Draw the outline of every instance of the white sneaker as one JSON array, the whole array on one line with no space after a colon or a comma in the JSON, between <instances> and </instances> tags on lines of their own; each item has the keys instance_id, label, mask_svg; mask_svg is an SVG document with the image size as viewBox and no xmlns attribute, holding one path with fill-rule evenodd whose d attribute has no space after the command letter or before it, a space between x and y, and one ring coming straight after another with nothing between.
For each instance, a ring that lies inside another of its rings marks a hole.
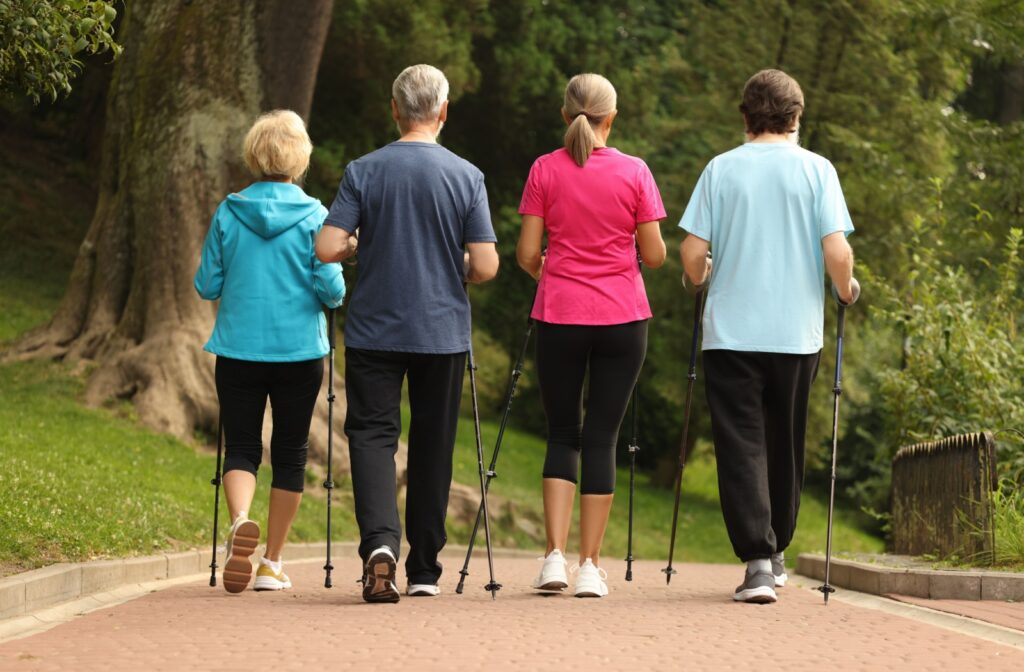
<instances>
[{"instance_id":1,"label":"white sneaker","mask_svg":"<svg viewBox=\"0 0 1024 672\"><path fill-rule=\"evenodd\" d=\"M575 597L602 597L608 595L608 588L606 583L607 573L602 569L594 565L591 558L587 558L581 566L579 566L575 589Z\"/></svg>"},{"instance_id":2,"label":"white sneaker","mask_svg":"<svg viewBox=\"0 0 1024 672\"><path fill-rule=\"evenodd\" d=\"M260 561L253 587L255 591L275 591L289 589L293 586L289 578L283 571L283 565L278 562L278 570L274 569L273 565L267 558L263 557Z\"/></svg>"},{"instance_id":3,"label":"white sneaker","mask_svg":"<svg viewBox=\"0 0 1024 672\"><path fill-rule=\"evenodd\" d=\"M222 574L222 582L227 592L234 593L242 592L248 585L252 576L252 566L250 558L259 543L260 531L258 524L250 520L243 514L239 514L232 525L227 535L225 564Z\"/></svg>"},{"instance_id":4,"label":"white sneaker","mask_svg":"<svg viewBox=\"0 0 1024 672\"><path fill-rule=\"evenodd\" d=\"M364 566L362 595L365 602L378 603L393 603L400 601L400 594L395 582L397 560L393 551L388 546L381 546L372 552Z\"/></svg>"},{"instance_id":5,"label":"white sneaker","mask_svg":"<svg viewBox=\"0 0 1024 672\"><path fill-rule=\"evenodd\" d=\"M568 579L566 570L567 562L560 549L553 549L546 557L542 558L543 564L540 574L534 582L532 587L542 593L553 594L561 593L568 585Z\"/></svg>"},{"instance_id":6,"label":"white sneaker","mask_svg":"<svg viewBox=\"0 0 1024 672\"><path fill-rule=\"evenodd\" d=\"M409 596L440 596L441 590L439 586L435 584L418 584L408 583L406 593Z\"/></svg>"}]
</instances>

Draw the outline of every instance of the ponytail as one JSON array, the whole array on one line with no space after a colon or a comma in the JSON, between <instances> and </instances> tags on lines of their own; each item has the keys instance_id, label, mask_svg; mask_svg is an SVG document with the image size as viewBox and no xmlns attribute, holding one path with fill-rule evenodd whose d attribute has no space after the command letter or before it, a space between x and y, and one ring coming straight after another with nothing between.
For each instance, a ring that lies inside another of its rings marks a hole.
<instances>
[{"instance_id":1,"label":"ponytail","mask_svg":"<svg viewBox=\"0 0 1024 672\"><path fill-rule=\"evenodd\" d=\"M566 86L563 109L563 113L570 123L564 137L565 148L576 163L582 168L593 152L597 143L597 137L593 126L604 122L609 114L615 113L617 96L614 88L608 80L600 75L589 73L584 73L572 77Z\"/></svg>"},{"instance_id":2,"label":"ponytail","mask_svg":"<svg viewBox=\"0 0 1024 672\"><path fill-rule=\"evenodd\" d=\"M586 114L580 112L569 125L564 137L565 147L575 162L581 167L585 164L594 150L597 139L593 128Z\"/></svg>"}]
</instances>

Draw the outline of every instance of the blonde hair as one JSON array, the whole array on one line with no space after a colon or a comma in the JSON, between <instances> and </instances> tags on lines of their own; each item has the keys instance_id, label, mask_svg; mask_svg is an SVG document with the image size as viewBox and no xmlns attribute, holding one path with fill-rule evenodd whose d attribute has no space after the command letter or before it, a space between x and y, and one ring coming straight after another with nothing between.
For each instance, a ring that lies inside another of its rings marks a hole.
<instances>
[{"instance_id":1,"label":"blonde hair","mask_svg":"<svg viewBox=\"0 0 1024 672\"><path fill-rule=\"evenodd\" d=\"M584 73L575 76L569 80L565 90L563 112L569 119L569 125L564 137L565 147L578 165L582 167L587 161L594 150L597 140L594 128L602 123L609 115L616 111L617 95L612 83L600 74Z\"/></svg>"},{"instance_id":2,"label":"blonde hair","mask_svg":"<svg viewBox=\"0 0 1024 672\"><path fill-rule=\"evenodd\" d=\"M274 110L260 116L247 133L244 142L243 159L255 177L272 177L297 179L303 176L309 166L312 144L302 119L295 112L288 110Z\"/></svg>"},{"instance_id":3,"label":"blonde hair","mask_svg":"<svg viewBox=\"0 0 1024 672\"><path fill-rule=\"evenodd\" d=\"M438 119L442 105L447 100L449 92L449 83L442 71L432 65L419 64L405 68L393 82L392 94L402 119L417 122L432 121Z\"/></svg>"}]
</instances>

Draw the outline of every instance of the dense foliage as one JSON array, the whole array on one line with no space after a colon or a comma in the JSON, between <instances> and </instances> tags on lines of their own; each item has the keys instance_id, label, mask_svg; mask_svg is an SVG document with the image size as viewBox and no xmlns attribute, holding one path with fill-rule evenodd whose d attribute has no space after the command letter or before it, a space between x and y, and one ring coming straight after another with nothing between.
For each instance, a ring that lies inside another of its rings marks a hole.
<instances>
[{"instance_id":1,"label":"dense foliage","mask_svg":"<svg viewBox=\"0 0 1024 672\"><path fill-rule=\"evenodd\" d=\"M535 285L514 262L521 188L533 159L560 146L564 127L559 112L565 81L579 71L601 71L618 87L620 109L610 143L649 162L670 215L662 227L670 247L668 264L644 276L655 314L641 386L641 463L663 482L670 480L679 438L693 303L679 288L680 265L674 250L683 236L675 225L706 162L744 140L737 106L744 81L762 67L780 67L800 80L807 100L800 144L831 159L838 171L857 231L852 241L865 291L862 303L850 311L846 347L840 473L846 498L878 513L888 509L889 462L900 444L954 432L1022 428L1024 283L1020 279L1024 213L1024 0L750 0L735 2L685 0L421 0L352 0L337 2L317 84L310 126L316 148L307 188L329 202L347 162L397 137L388 106L392 79L406 65L426 61L444 69L452 83L450 117L441 140L485 171L504 269L496 283L472 290L484 400L497 413L511 361L520 345ZM809 478L813 487L825 481L821 465L830 432L833 309L828 307L821 375L815 388L809 432ZM529 364L512 418L516 428L543 430L543 415ZM1000 432L1002 475L1020 482L1024 451L1017 433ZM0 0L0 14L75 6L89 11L112 3ZM708 445L709 425L700 382L692 432L699 450ZM14 47L4 20L0 76L10 90L6 56ZM87 48L103 46L110 23L93 24ZM66 46L72 60L84 24L80 18L71 44L59 42L50 65ZM48 71L17 66L45 84Z\"/></svg>"},{"instance_id":2,"label":"dense foliage","mask_svg":"<svg viewBox=\"0 0 1024 672\"><path fill-rule=\"evenodd\" d=\"M53 99L71 92L71 81L82 68L81 55L110 52L115 58L122 49L114 39L114 23L118 13L113 2L78 0L0 0L0 93L26 95L38 103L43 94Z\"/></svg>"},{"instance_id":3,"label":"dense foliage","mask_svg":"<svg viewBox=\"0 0 1024 672\"><path fill-rule=\"evenodd\" d=\"M745 78L762 67L782 67L801 81L807 100L801 143L836 164L858 233L852 239L866 283L864 306L852 312L846 363L843 472L851 492L866 508L887 509L888 460L899 443L951 432L1020 425L1022 359L1018 237L1008 231L1023 224L1024 162L1020 113L1005 115L1004 72L1024 59L1024 3L977 0L719 2L515 0L465 3L432 0L410 7L392 0L363 0L339 5L319 81L313 120L319 160L310 185L329 199L346 161L395 137L386 106L391 78L406 64L428 60L451 75L453 105L443 141L485 171L504 264L500 281L476 294L477 327L509 355L519 346L534 284L515 267L513 252L519 223L515 210L531 161L561 144L560 95L567 77L582 70L602 72L618 87L620 112L611 141L622 150L645 157L655 173L670 215L663 228L672 249L682 237L674 226L705 163L743 140L737 100ZM679 289L679 264L671 253L669 265L644 274L656 315L641 385L641 456L647 467L670 464L677 449L692 303ZM810 427L812 482L830 430L829 376L820 376ZM539 430L544 420L527 371L516 422ZM709 437L707 415L699 399L695 414L697 440ZM827 339L821 371L832 368L831 339ZM1007 460L1020 459L1009 434ZM943 324L955 324L947 346Z\"/></svg>"}]
</instances>

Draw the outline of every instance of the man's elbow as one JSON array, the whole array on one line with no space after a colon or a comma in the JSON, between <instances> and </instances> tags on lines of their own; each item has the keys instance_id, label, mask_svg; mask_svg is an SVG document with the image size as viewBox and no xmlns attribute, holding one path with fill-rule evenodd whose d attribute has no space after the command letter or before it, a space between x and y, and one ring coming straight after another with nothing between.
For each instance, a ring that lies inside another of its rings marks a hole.
<instances>
[{"instance_id":1,"label":"man's elbow","mask_svg":"<svg viewBox=\"0 0 1024 672\"><path fill-rule=\"evenodd\" d=\"M500 263L496 252L492 258L488 258L481 263L477 264L471 263L470 281L474 283L482 283L487 282L495 278L498 272Z\"/></svg>"}]
</instances>

